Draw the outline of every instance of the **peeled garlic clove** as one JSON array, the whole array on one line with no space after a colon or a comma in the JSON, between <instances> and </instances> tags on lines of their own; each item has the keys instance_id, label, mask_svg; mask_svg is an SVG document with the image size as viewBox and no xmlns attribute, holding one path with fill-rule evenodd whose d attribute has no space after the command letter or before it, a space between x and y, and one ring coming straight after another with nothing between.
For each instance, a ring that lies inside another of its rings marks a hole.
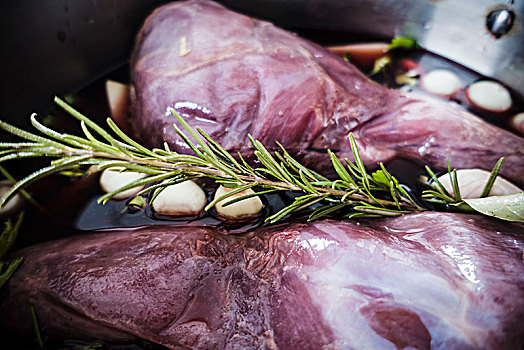
<instances>
[{"instance_id":1,"label":"peeled garlic clove","mask_svg":"<svg viewBox=\"0 0 524 350\"><path fill-rule=\"evenodd\" d=\"M99 183L101 187L104 192L109 193L114 191L134 181L142 178L146 176L146 174L135 172L124 171L120 168L108 168L103 171L100 177ZM139 186L124 191L119 193L111 198L116 199L123 199L131 197L135 195L145 187L143 186Z\"/></svg>"},{"instance_id":2,"label":"peeled garlic clove","mask_svg":"<svg viewBox=\"0 0 524 350\"><path fill-rule=\"evenodd\" d=\"M457 172L457 179L461 197L466 199L471 198L480 198L480 197L485 186L489 179L491 173L485 170L479 169L459 169ZM489 196L497 196L513 194L522 192L522 190L508 181L498 176L495 181L490 193ZM452 187L449 174L444 174L438 178L439 180L449 193L454 194L453 187Z\"/></svg>"},{"instance_id":3,"label":"peeled garlic clove","mask_svg":"<svg viewBox=\"0 0 524 350\"><path fill-rule=\"evenodd\" d=\"M513 129L517 131L522 135L524 135L524 111L513 116L510 121L510 125Z\"/></svg>"},{"instance_id":4,"label":"peeled garlic clove","mask_svg":"<svg viewBox=\"0 0 524 350\"><path fill-rule=\"evenodd\" d=\"M0 208L0 219L6 218L12 216L20 211L24 203L24 199L18 192L7 202ZM9 180L0 181L0 198L3 199L11 189L13 185Z\"/></svg>"},{"instance_id":5,"label":"peeled garlic clove","mask_svg":"<svg viewBox=\"0 0 524 350\"><path fill-rule=\"evenodd\" d=\"M474 107L491 112L498 113L506 111L512 106L512 100L509 91L503 86L501 84L494 81L479 81L470 85L466 90L466 96L469 101Z\"/></svg>"},{"instance_id":6,"label":"peeled garlic clove","mask_svg":"<svg viewBox=\"0 0 524 350\"><path fill-rule=\"evenodd\" d=\"M128 114L128 110L130 103L129 86L112 80L107 80L105 86L106 90L106 94L112 117L116 124L125 132L127 132L128 126L127 120Z\"/></svg>"},{"instance_id":7,"label":"peeled garlic clove","mask_svg":"<svg viewBox=\"0 0 524 350\"><path fill-rule=\"evenodd\" d=\"M248 189L239 193L238 193L218 202L215 206L216 213L228 219L239 220L255 216L261 213L263 208L263 204L261 200L258 196L245 199L227 206L224 206L224 204L234 199L250 194L255 193L252 189ZM220 186L215 193L214 198L218 198L224 195L234 189L231 189Z\"/></svg>"},{"instance_id":8,"label":"peeled garlic clove","mask_svg":"<svg viewBox=\"0 0 524 350\"><path fill-rule=\"evenodd\" d=\"M204 192L197 184L192 181L186 181L176 184L170 185L165 188L157 195L152 204L152 206L156 213L164 215L189 216L196 216L203 210L207 202L206 194Z\"/></svg>"},{"instance_id":9,"label":"peeled garlic clove","mask_svg":"<svg viewBox=\"0 0 524 350\"><path fill-rule=\"evenodd\" d=\"M420 83L422 88L428 92L436 95L444 97L448 97L453 95L461 88L462 84L458 76L454 73L448 70L444 69L437 69L433 70L422 76Z\"/></svg>"}]
</instances>

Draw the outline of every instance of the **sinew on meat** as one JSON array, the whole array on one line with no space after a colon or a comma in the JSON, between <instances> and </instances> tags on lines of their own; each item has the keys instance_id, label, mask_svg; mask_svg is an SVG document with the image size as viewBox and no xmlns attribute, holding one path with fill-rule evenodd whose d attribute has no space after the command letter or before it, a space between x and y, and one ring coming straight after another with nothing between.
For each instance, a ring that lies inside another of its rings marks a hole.
<instances>
[{"instance_id":1,"label":"sinew on meat","mask_svg":"<svg viewBox=\"0 0 524 350\"><path fill-rule=\"evenodd\" d=\"M188 150L173 130L174 118L168 110L172 107L194 127L199 126L227 149L234 151L249 148L248 133L271 149L277 140L308 165L324 171L330 168L329 157L317 150L331 149L352 160L347 134L353 131L364 163L372 166L397 156L422 160L433 167L445 168L448 156L453 167L491 169L502 155L506 158L500 174L520 185L524 186L524 139L487 123L479 118L451 104L427 99L384 88L366 78L357 68L319 46L266 22L235 13L211 1L194 0L174 3L158 8L146 21L138 36L131 62L131 77L132 123L135 136L150 146L161 146L165 140L177 151Z\"/></svg>"},{"instance_id":2,"label":"sinew on meat","mask_svg":"<svg viewBox=\"0 0 524 350\"><path fill-rule=\"evenodd\" d=\"M217 228L155 226L72 237L29 247L15 253L28 259L8 284L1 299L1 328L28 334L31 328L27 305L29 299L35 303L43 333L50 336L125 341L139 337L171 348L222 349L317 349L324 347L346 349L391 349L408 347L420 349L520 349L524 344L522 321L524 314L524 240L518 234L524 226L471 215L427 212L380 220L346 221L327 220L309 224L288 223L257 229L244 236L232 236Z\"/></svg>"}]
</instances>

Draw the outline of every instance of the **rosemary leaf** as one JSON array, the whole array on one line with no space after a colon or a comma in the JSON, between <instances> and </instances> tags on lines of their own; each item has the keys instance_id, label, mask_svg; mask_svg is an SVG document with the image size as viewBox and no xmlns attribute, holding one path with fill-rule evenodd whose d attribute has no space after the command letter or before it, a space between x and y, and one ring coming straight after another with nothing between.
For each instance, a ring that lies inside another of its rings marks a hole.
<instances>
[{"instance_id":1,"label":"rosemary leaf","mask_svg":"<svg viewBox=\"0 0 524 350\"><path fill-rule=\"evenodd\" d=\"M453 169L452 173L451 171L452 178L451 185L452 183L454 194L455 200L460 202L462 200L460 192L460 189L457 176L457 172L456 169Z\"/></svg>"},{"instance_id":2,"label":"rosemary leaf","mask_svg":"<svg viewBox=\"0 0 524 350\"><path fill-rule=\"evenodd\" d=\"M107 123L109 126L113 131L117 135L125 142L133 148L142 153L149 156L154 158L158 158L157 154L144 147L125 134L116 124L112 119L108 118L106 119Z\"/></svg>"},{"instance_id":3,"label":"rosemary leaf","mask_svg":"<svg viewBox=\"0 0 524 350\"><path fill-rule=\"evenodd\" d=\"M369 181L367 175L367 173L362 160L359 153L357 152L358 148L356 144L356 142L352 133L349 133L349 138L352 150L356 165L359 171L362 176L361 180L364 188L368 193L369 195L371 194L370 189Z\"/></svg>"},{"instance_id":4,"label":"rosemary leaf","mask_svg":"<svg viewBox=\"0 0 524 350\"><path fill-rule=\"evenodd\" d=\"M194 143L190 141L190 140L180 128L175 124L173 126L175 131L183 140L198 157L203 158L204 158L204 156L202 152L198 149Z\"/></svg>"},{"instance_id":5,"label":"rosemary leaf","mask_svg":"<svg viewBox=\"0 0 524 350\"><path fill-rule=\"evenodd\" d=\"M4 229L0 235L0 257L1 259L12 246L18 234L18 232L24 217L24 212L21 212L18 216L15 222L10 219L4 222ZM4 262L0 262L0 289L20 266L24 260L23 258L19 257L8 263Z\"/></svg>"},{"instance_id":6,"label":"rosemary leaf","mask_svg":"<svg viewBox=\"0 0 524 350\"><path fill-rule=\"evenodd\" d=\"M254 197L259 197L262 195L272 193L278 191L278 189L271 189L269 190L268 190L256 192L251 193L235 198L225 202L222 206L225 207L238 202Z\"/></svg>"},{"instance_id":7,"label":"rosemary leaf","mask_svg":"<svg viewBox=\"0 0 524 350\"><path fill-rule=\"evenodd\" d=\"M288 177L287 174L283 173L281 168L274 158L269 152L258 140L254 140L250 134L248 137L256 151L254 153L255 155L266 168L270 171L272 175L282 181L289 183L294 183L293 179Z\"/></svg>"},{"instance_id":8,"label":"rosemary leaf","mask_svg":"<svg viewBox=\"0 0 524 350\"><path fill-rule=\"evenodd\" d=\"M141 187L159 181L163 180L178 173L174 171L170 173L165 173L158 175L154 176L150 176L135 180L127 184L112 192L106 194L100 197L96 202L104 204L110 199L117 194L132 188Z\"/></svg>"},{"instance_id":9,"label":"rosemary leaf","mask_svg":"<svg viewBox=\"0 0 524 350\"><path fill-rule=\"evenodd\" d=\"M22 149L28 147L46 147L46 145L42 143L32 142L17 142L19 143L12 142L0 142L0 148L9 148L11 149L7 151L15 152L18 149Z\"/></svg>"},{"instance_id":10,"label":"rosemary leaf","mask_svg":"<svg viewBox=\"0 0 524 350\"><path fill-rule=\"evenodd\" d=\"M234 165L232 166L239 168L240 164L236 161L236 159L219 144L208 135L201 129L198 126L196 129L204 138L208 143L208 145L213 147L214 151L223 157L228 161Z\"/></svg>"},{"instance_id":11,"label":"rosemary leaf","mask_svg":"<svg viewBox=\"0 0 524 350\"><path fill-rule=\"evenodd\" d=\"M330 150L327 150L335 170L342 180L348 183L350 183L356 186L356 185L350 175L340 161L336 155Z\"/></svg>"},{"instance_id":12,"label":"rosemary leaf","mask_svg":"<svg viewBox=\"0 0 524 350\"><path fill-rule=\"evenodd\" d=\"M189 175L183 175L179 174L174 177L167 177L167 179L161 182L151 186L147 187L138 193L137 196L143 195L151 191L153 194L150 199L149 203L152 204L156 198L166 187L188 181L199 177L196 175L191 176ZM161 181L162 180L157 180L154 182Z\"/></svg>"},{"instance_id":13,"label":"rosemary leaf","mask_svg":"<svg viewBox=\"0 0 524 350\"><path fill-rule=\"evenodd\" d=\"M383 216L378 214L373 214L361 212L351 212L347 217L348 219L363 218L378 218Z\"/></svg>"},{"instance_id":14,"label":"rosemary leaf","mask_svg":"<svg viewBox=\"0 0 524 350\"><path fill-rule=\"evenodd\" d=\"M54 101L56 103L62 108L75 118L84 123L89 127L95 131L107 141L113 145L113 146L117 147L117 145L114 138L107 132L95 123L65 102L59 98L60 97L55 96Z\"/></svg>"},{"instance_id":15,"label":"rosemary leaf","mask_svg":"<svg viewBox=\"0 0 524 350\"><path fill-rule=\"evenodd\" d=\"M310 201L315 198L315 194L311 194L303 196L302 196L295 199L294 203L284 208L278 212L273 215L266 218L265 222L275 223L293 211L294 211L306 203Z\"/></svg>"},{"instance_id":16,"label":"rosemary leaf","mask_svg":"<svg viewBox=\"0 0 524 350\"><path fill-rule=\"evenodd\" d=\"M154 167L149 166L145 165L135 164L123 161L108 161L100 160L100 163L98 163L97 167L100 171L111 168L121 168L127 171L133 171L146 174L155 175L161 174L165 174L165 169L161 170ZM90 163L94 162L90 160Z\"/></svg>"},{"instance_id":17,"label":"rosemary leaf","mask_svg":"<svg viewBox=\"0 0 524 350\"><path fill-rule=\"evenodd\" d=\"M48 128L39 122L36 118L36 113L33 113L30 118L32 126L44 134L56 140L59 140L69 144L70 146L77 147L82 147L82 143L80 143L73 139L66 137L71 135L69 135L60 133Z\"/></svg>"},{"instance_id":18,"label":"rosemary leaf","mask_svg":"<svg viewBox=\"0 0 524 350\"><path fill-rule=\"evenodd\" d=\"M10 160L40 157L43 155L39 152L29 152L25 151L27 152L9 152L9 154L0 157L0 163Z\"/></svg>"},{"instance_id":19,"label":"rosemary leaf","mask_svg":"<svg viewBox=\"0 0 524 350\"><path fill-rule=\"evenodd\" d=\"M13 224L12 220L8 220L4 222L4 229L0 236L0 258L2 258L6 252L10 249L14 242L18 234L19 229L24 217L24 213L22 211L18 216L15 223Z\"/></svg>"},{"instance_id":20,"label":"rosemary leaf","mask_svg":"<svg viewBox=\"0 0 524 350\"><path fill-rule=\"evenodd\" d=\"M400 204L396 195L395 190L396 190L394 182L390 181L392 182L389 182L390 195L394 200L397 208L400 210Z\"/></svg>"},{"instance_id":21,"label":"rosemary leaf","mask_svg":"<svg viewBox=\"0 0 524 350\"><path fill-rule=\"evenodd\" d=\"M37 341L38 347L40 349L44 349L44 346L40 331L40 327L39 326L34 304L33 302L29 302L30 315L31 317L33 328L34 333Z\"/></svg>"},{"instance_id":22,"label":"rosemary leaf","mask_svg":"<svg viewBox=\"0 0 524 350\"><path fill-rule=\"evenodd\" d=\"M20 257L15 259L9 263L6 263L0 262L0 289L16 271L24 261L24 258ZM2 266L6 264L6 267Z\"/></svg>"},{"instance_id":23,"label":"rosemary leaf","mask_svg":"<svg viewBox=\"0 0 524 350\"><path fill-rule=\"evenodd\" d=\"M347 158L345 158L346 163L348 166L348 170L351 174L352 177L357 181L361 181L362 177L360 174L360 171L358 167L354 164Z\"/></svg>"},{"instance_id":24,"label":"rosemary leaf","mask_svg":"<svg viewBox=\"0 0 524 350\"><path fill-rule=\"evenodd\" d=\"M492 170L489 178L487 183L486 184L480 197L481 198L487 197L490 193L492 188L499 173L504 157L501 157L497 162L493 169Z\"/></svg>"},{"instance_id":25,"label":"rosemary leaf","mask_svg":"<svg viewBox=\"0 0 524 350\"><path fill-rule=\"evenodd\" d=\"M284 159L290 167L297 173L302 170L305 175L313 181L330 181L327 178L319 174L312 170L305 167L297 161L291 156L280 142L276 141L276 143L280 148L283 154Z\"/></svg>"},{"instance_id":26,"label":"rosemary leaf","mask_svg":"<svg viewBox=\"0 0 524 350\"><path fill-rule=\"evenodd\" d=\"M91 134L87 128L86 124L82 119L81 124L81 126L82 130L88 139L91 143L92 147L97 150L110 153L114 153L119 150L123 150L116 147L114 147L110 146L99 141Z\"/></svg>"},{"instance_id":27,"label":"rosemary leaf","mask_svg":"<svg viewBox=\"0 0 524 350\"><path fill-rule=\"evenodd\" d=\"M245 161L240 152L237 152L239 158L242 163L243 168L244 172L249 173L247 174L255 175L255 170Z\"/></svg>"},{"instance_id":28,"label":"rosemary leaf","mask_svg":"<svg viewBox=\"0 0 524 350\"><path fill-rule=\"evenodd\" d=\"M309 216L307 221L309 222L330 214L339 210L347 206L349 204L345 203L339 203L337 204L333 204L316 208Z\"/></svg>"},{"instance_id":29,"label":"rosemary leaf","mask_svg":"<svg viewBox=\"0 0 524 350\"><path fill-rule=\"evenodd\" d=\"M3 121L0 120L0 128L1 128L9 133L27 140L46 145L51 146L59 147L63 147L64 145L60 143L28 132L20 129Z\"/></svg>"},{"instance_id":30,"label":"rosemary leaf","mask_svg":"<svg viewBox=\"0 0 524 350\"><path fill-rule=\"evenodd\" d=\"M334 181L314 181L309 183L313 186L320 187L329 187L336 188L332 186L334 182ZM345 184L345 182L340 180L335 180L335 181L339 181L341 184Z\"/></svg>"},{"instance_id":31,"label":"rosemary leaf","mask_svg":"<svg viewBox=\"0 0 524 350\"><path fill-rule=\"evenodd\" d=\"M216 198L207 205L203 210L207 211L213 207L219 202L234 195L244 191L253 187L257 185L257 183L250 183L252 184L248 184L240 186L228 192L223 195Z\"/></svg>"},{"instance_id":32,"label":"rosemary leaf","mask_svg":"<svg viewBox=\"0 0 524 350\"><path fill-rule=\"evenodd\" d=\"M299 174L300 178L305 186L308 192L314 193L318 194L320 192L312 186L310 182L306 177L303 170L301 169L299 169Z\"/></svg>"},{"instance_id":33,"label":"rosemary leaf","mask_svg":"<svg viewBox=\"0 0 524 350\"><path fill-rule=\"evenodd\" d=\"M427 172L431 177L433 181L437 184L437 187L433 186L433 188L435 188L439 191L443 198L446 198L449 202L453 202L455 200L438 179L436 175L433 172L428 166L424 166Z\"/></svg>"},{"instance_id":34,"label":"rosemary leaf","mask_svg":"<svg viewBox=\"0 0 524 350\"><path fill-rule=\"evenodd\" d=\"M40 179L63 170L69 169L82 160L87 159L91 156L76 156L62 159L60 164L55 164L41 169L29 175L15 184L11 189L4 197L0 202L0 207L2 207L14 194L20 190L24 189L31 184Z\"/></svg>"},{"instance_id":35,"label":"rosemary leaf","mask_svg":"<svg viewBox=\"0 0 524 350\"><path fill-rule=\"evenodd\" d=\"M358 211L370 214L375 214L383 216L398 216L402 214L406 214L410 212L408 211L396 210L393 209L381 208L371 206L367 206L363 205L364 206L356 206L353 208L357 211Z\"/></svg>"}]
</instances>

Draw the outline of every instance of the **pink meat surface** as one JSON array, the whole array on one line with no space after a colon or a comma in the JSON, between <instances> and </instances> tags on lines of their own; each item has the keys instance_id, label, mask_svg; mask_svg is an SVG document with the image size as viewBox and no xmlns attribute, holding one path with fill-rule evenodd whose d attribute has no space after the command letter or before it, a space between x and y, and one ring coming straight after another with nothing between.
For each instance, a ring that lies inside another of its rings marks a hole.
<instances>
[{"instance_id":1,"label":"pink meat surface","mask_svg":"<svg viewBox=\"0 0 524 350\"><path fill-rule=\"evenodd\" d=\"M174 149L184 152L187 148L173 130L174 118L169 111L171 106L194 127L199 126L229 150L249 150L248 133L271 149L277 140L308 165L324 171L331 168L325 149L337 150L338 156L352 158L347 134L353 131L365 164L373 166L397 156L420 160L436 168L445 168L447 156L454 167L491 169L501 156L506 157L501 174L520 185L524 186L524 139L487 123L475 116L447 103L435 102L382 87L366 78L358 69L319 46L266 22L235 13L211 1L194 0L173 3L157 9L146 21L138 36L131 60L132 108L131 122L135 136L150 146L162 146L165 140Z\"/></svg>"},{"instance_id":2,"label":"pink meat surface","mask_svg":"<svg viewBox=\"0 0 524 350\"><path fill-rule=\"evenodd\" d=\"M432 213L428 212L387 219L356 222L327 220L309 224L284 224L255 230L244 236L233 236L222 230L211 228L156 226L131 230L117 230L77 236L33 246L14 253L28 259L8 283L0 299L0 329L17 334L32 334L27 305L29 300L35 303L43 334L51 336L119 342L142 338L172 349L405 349L521 349L524 345L524 297L523 226L470 215Z\"/></svg>"}]
</instances>

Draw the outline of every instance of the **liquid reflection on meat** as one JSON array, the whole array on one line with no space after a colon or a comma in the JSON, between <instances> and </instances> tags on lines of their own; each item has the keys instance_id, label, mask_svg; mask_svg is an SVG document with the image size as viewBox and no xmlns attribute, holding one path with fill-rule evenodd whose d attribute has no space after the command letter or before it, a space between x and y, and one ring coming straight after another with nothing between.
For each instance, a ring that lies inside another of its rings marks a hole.
<instances>
[{"instance_id":1,"label":"liquid reflection on meat","mask_svg":"<svg viewBox=\"0 0 524 350\"><path fill-rule=\"evenodd\" d=\"M131 62L133 128L136 136L151 146L161 146L164 140L180 151L188 150L173 130L174 119L168 108L173 107L194 127L199 126L229 150L246 150L248 133L272 149L278 141L309 165L325 171L330 168L328 156L315 150L330 148L343 157L352 158L347 136L350 131L355 134L363 160L370 166L397 156L421 159L435 167L446 168L446 156L454 167L491 169L501 155L506 157L501 174L520 185L524 186L524 139L493 126L470 114L448 104L428 101L419 97L384 88L370 81L354 67L321 47L267 23L234 13L210 1L195 0L170 4L160 8L149 17L138 36Z\"/></svg>"},{"instance_id":2,"label":"liquid reflection on meat","mask_svg":"<svg viewBox=\"0 0 524 350\"><path fill-rule=\"evenodd\" d=\"M13 254L26 256L27 260L7 286L1 299L2 329L31 334L31 325L26 308L28 300L34 300L43 332L51 336L126 341L139 337L176 349L183 347L205 349L318 349L327 345L343 349L362 348L387 349L411 347L421 349L521 349L524 343L521 320L524 316L524 264L522 260L524 240L515 233L523 231L523 226L468 215L433 213L421 213L395 218L357 222L328 220L310 224L285 224L256 230L242 237L227 235L217 229L161 226L72 237L27 248Z\"/></svg>"}]
</instances>

